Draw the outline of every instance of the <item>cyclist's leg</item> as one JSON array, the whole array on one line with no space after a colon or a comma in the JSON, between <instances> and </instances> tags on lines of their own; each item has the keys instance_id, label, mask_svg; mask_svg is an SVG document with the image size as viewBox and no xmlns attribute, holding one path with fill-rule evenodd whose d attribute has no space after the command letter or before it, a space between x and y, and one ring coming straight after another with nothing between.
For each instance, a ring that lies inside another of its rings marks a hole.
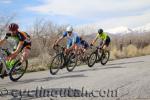
<instances>
[{"instance_id":1,"label":"cyclist's leg","mask_svg":"<svg viewBox=\"0 0 150 100\"><path fill-rule=\"evenodd\" d=\"M20 62L22 63L26 60L27 60L30 54L31 50L31 48L29 47L25 47L23 50L23 51Z\"/></svg>"},{"instance_id":2,"label":"cyclist's leg","mask_svg":"<svg viewBox=\"0 0 150 100\"><path fill-rule=\"evenodd\" d=\"M105 46L104 44L103 49L105 51L109 51L110 49L110 38L107 38L105 42Z\"/></svg>"},{"instance_id":3,"label":"cyclist's leg","mask_svg":"<svg viewBox=\"0 0 150 100\"><path fill-rule=\"evenodd\" d=\"M98 49L99 47L100 49L103 43L102 39L99 43ZM99 49L99 52L102 53L102 51L103 50ZM104 47L104 46L103 45L103 47Z\"/></svg>"}]
</instances>

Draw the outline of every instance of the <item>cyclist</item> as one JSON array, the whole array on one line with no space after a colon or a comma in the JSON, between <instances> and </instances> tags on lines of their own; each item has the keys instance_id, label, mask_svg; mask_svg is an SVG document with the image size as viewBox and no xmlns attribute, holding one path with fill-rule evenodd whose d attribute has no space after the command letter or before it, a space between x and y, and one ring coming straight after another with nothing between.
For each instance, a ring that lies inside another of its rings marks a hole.
<instances>
[{"instance_id":1,"label":"cyclist","mask_svg":"<svg viewBox=\"0 0 150 100\"><path fill-rule=\"evenodd\" d=\"M6 63L8 67L13 67L13 65L15 62L13 59L17 57L18 54L22 51L23 51L22 54L21 59L18 63L18 65L20 65L27 59L28 59L30 53L31 47L31 41L30 37L26 32L22 32L18 30L19 28L18 24L14 23L11 23L8 27L8 28L10 32L11 33L6 33L5 38L1 40L0 41L0 45L4 44L8 38L10 38L14 39L16 44L15 43L14 50L6 59L7 60Z\"/></svg>"},{"instance_id":2,"label":"cyclist","mask_svg":"<svg viewBox=\"0 0 150 100\"><path fill-rule=\"evenodd\" d=\"M93 45L97 40L99 38L103 41L101 42L100 43L99 47L105 50L109 50L109 45L111 41L110 38L107 33L103 32L103 29L99 29L96 37L90 45L93 46Z\"/></svg>"},{"instance_id":3,"label":"cyclist","mask_svg":"<svg viewBox=\"0 0 150 100\"><path fill-rule=\"evenodd\" d=\"M59 43L62 39L66 37L67 39L67 49L65 51L66 53L71 50L74 49L75 49L76 52L79 48L80 43L80 39L78 35L76 34L78 33L73 32L73 27L72 26L68 26L66 29L66 30L63 34L63 36L62 36L58 39L56 41L53 46L53 47Z\"/></svg>"},{"instance_id":4,"label":"cyclist","mask_svg":"<svg viewBox=\"0 0 150 100\"><path fill-rule=\"evenodd\" d=\"M88 42L81 37L80 38L80 43L83 49L83 53L84 52L89 48L89 46Z\"/></svg>"}]
</instances>

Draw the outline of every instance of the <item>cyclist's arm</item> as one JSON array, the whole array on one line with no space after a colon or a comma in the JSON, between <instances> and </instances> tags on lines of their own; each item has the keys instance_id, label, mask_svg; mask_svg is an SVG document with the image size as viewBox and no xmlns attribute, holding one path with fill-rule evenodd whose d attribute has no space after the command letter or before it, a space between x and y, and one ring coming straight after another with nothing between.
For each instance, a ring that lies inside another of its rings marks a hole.
<instances>
[{"instance_id":1,"label":"cyclist's arm","mask_svg":"<svg viewBox=\"0 0 150 100\"><path fill-rule=\"evenodd\" d=\"M92 42L91 44L94 45L98 38L97 36Z\"/></svg>"},{"instance_id":2,"label":"cyclist's arm","mask_svg":"<svg viewBox=\"0 0 150 100\"><path fill-rule=\"evenodd\" d=\"M22 48L24 42L22 41L20 41L18 45L16 50L9 56L10 60L14 59L19 53L21 48Z\"/></svg>"},{"instance_id":3,"label":"cyclist's arm","mask_svg":"<svg viewBox=\"0 0 150 100\"><path fill-rule=\"evenodd\" d=\"M56 45L65 37L63 36L62 36L56 40L55 45Z\"/></svg>"},{"instance_id":4,"label":"cyclist's arm","mask_svg":"<svg viewBox=\"0 0 150 100\"><path fill-rule=\"evenodd\" d=\"M57 45L63 38L67 36L67 32L64 32L62 36L55 41L54 45Z\"/></svg>"}]
</instances>

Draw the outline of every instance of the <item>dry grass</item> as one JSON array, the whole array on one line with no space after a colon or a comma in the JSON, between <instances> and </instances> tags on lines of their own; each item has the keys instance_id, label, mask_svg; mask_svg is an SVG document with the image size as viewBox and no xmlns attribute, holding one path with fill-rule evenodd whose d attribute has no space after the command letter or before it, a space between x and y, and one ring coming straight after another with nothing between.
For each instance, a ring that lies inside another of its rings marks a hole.
<instances>
[{"instance_id":1,"label":"dry grass","mask_svg":"<svg viewBox=\"0 0 150 100\"><path fill-rule=\"evenodd\" d=\"M131 57L141 56L145 55L149 55L150 53L150 45L147 46L142 49L138 49L136 46L132 45L128 45L127 47L124 47L122 51L121 51L114 46L112 47L111 52L110 59L114 60L113 59L127 58L128 56L128 58Z\"/></svg>"},{"instance_id":2,"label":"dry grass","mask_svg":"<svg viewBox=\"0 0 150 100\"><path fill-rule=\"evenodd\" d=\"M51 63L50 62L50 58L51 59L49 55L46 53L42 53L44 54L41 54L37 57L30 59L29 60L29 66L27 71L30 72L38 71L42 71L48 69L47 64Z\"/></svg>"},{"instance_id":3,"label":"dry grass","mask_svg":"<svg viewBox=\"0 0 150 100\"><path fill-rule=\"evenodd\" d=\"M124 48L123 52L124 52L126 57L134 57L138 55L138 51L137 47L133 45L131 45L127 46L126 48Z\"/></svg>"},{"instance_id":4,"label":"dry grass","mask_svg":"<svg viewBox=\"0 0 150 100\"><path fill-rule=\"evenodd\" d=\"M150 45L149 45L145 47L141 50L141 51L143 55L149 55L150 53Z\"/></svg>"},{"instance_id":5,"label":"dry grass","mask_svg":"<svg viewBox=\"0 0 150 100\"><path fill-rule=\"evenodd\" d=\"M136 46L132 45L127 45L129 46L123 47L123 50L121 51L115 46L111 47L110 55L110 59L112 60L124 58L135 57L137 56L148 55L150 54L150 45L147 46L142 49L138 49ZM38 71L47 70L48 68L47 66L50 62L52 58L48 53L45 52L41 54L37 57L30 59L29 58L29 63L28 72Z\"/></svg>"}]
</instances>

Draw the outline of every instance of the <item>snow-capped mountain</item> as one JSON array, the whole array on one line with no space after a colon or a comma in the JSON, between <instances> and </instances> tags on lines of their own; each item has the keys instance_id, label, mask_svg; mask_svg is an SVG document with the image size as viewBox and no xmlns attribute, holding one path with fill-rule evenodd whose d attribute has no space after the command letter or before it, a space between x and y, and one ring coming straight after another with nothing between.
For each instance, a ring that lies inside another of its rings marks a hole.
<instances>
[{"instance_id":1,"label":"snow-capped mountain","mask_svg":"<svg viewBox=\"0 0 150 100\"><path fill-rule=\"evenodd\" d=\"M141 33L150 32L150 23L147 24L136 28L134 28L132 29L124 26L120 26L115 28L103 30L105 31L112 34L121 34L136 33ZM87 25L82 25L75 27L75 30L83 35L89 35L93 33L97 32L98 29L100 25L96 24L89 24Z\"/></svg>"},{"instance_id":2,"label":"snow-capped mountain","mask_svg":"<svg viewBox=\"0 0 150 100\"><path fill-rule=\"evenodd\" d=\"M133 29L134 32L142 33L146 32L150 32L150 23L147 24L143 26L139 27Z\"/></svg>"},{"instance_id":3,"label":"snow-capped mountain","mask_svg":"<svg viewBox=\"0 0 150 100\"><path fill-rule=\"evenodd\" d=\"M111 29L106 30L106 32L108 32L114 34L121 34L134 33L141 33L150 32L150 23L146 24L146 25L135 28L131 29L127 27L124 26L118 27Z\"/></svg>"},{"instance_id":4,"label":"snow-capped mountain","mask_svg":"<svg viewBox=\"0 0 150 100\"><path fill-rule=\"evenodd\" d=\"M119 26L121 27L118 27L111 29L106 30L106 32L114 34L124 34L133 32L133 30L129 28L124 26Z\"/></svg>"}]
</instances>

